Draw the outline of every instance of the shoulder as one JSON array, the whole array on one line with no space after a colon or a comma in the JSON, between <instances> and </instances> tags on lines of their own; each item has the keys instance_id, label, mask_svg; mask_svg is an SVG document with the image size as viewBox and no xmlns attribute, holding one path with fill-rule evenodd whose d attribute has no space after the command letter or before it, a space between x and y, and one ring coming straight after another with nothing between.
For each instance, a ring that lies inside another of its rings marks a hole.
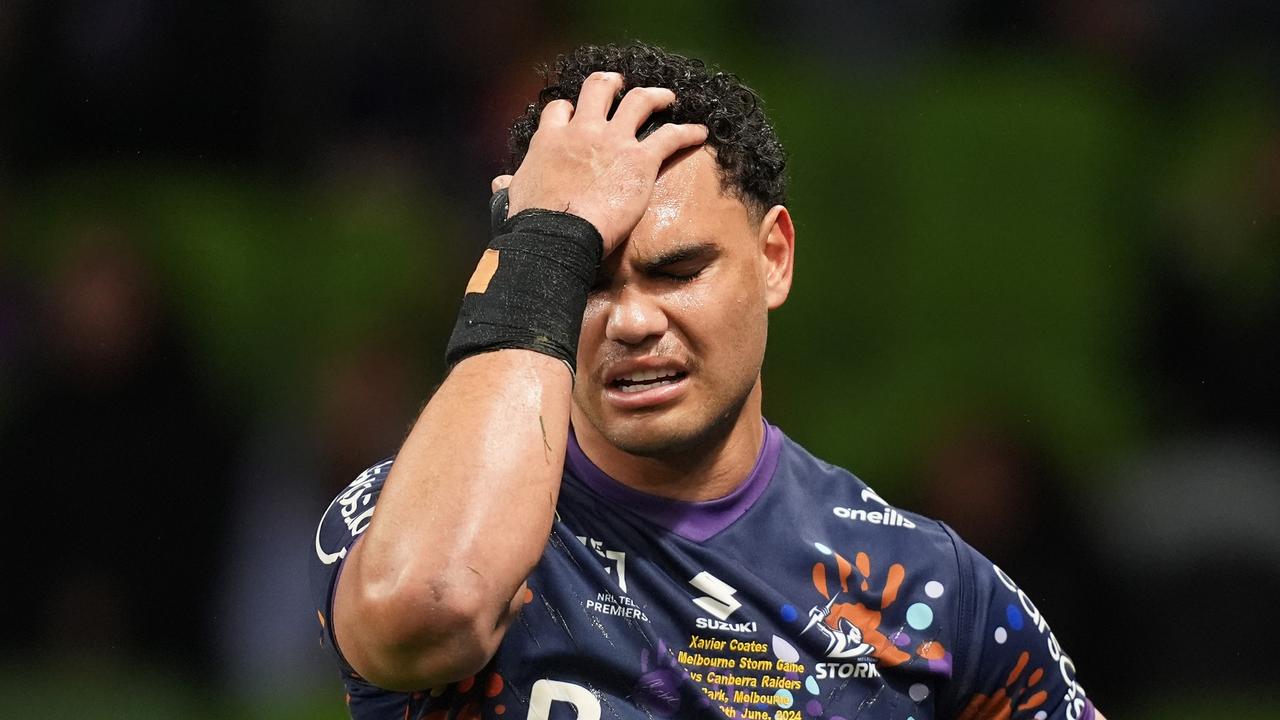
<instances>
[{"instance_id":1,"label":"shoulder","mask_svg":"<svg viewBox=\"0 0 1280 720\"><path fill-rule=\"evenodd\" d=\"M957 672L950 699L956 708L963 707L961 717L1005 716L1015 704L1029 716L1070 720L1088 720L1094 717L1094 709L1076 675L1076 666L1051 628L1048 620L1032 599L1010 576L981 553L953 535L969 590L960 611L961 629L966 632L963 660L956 663Z\"/></svg>"},{"instance_id":2,"label":"shoulder","mask_svg":"<svg viewBox=\"0 0 1280 720\"><path fill-rule=\"evenodd\" d=\"M790 519L810 539L810 546L822 556L817 565L829 565L821 570L815 567L815 577L834 572L844 588L843 577L853 573L867 580L883 574L895 579L890 597L900 598L906 608L922 603L915 611L917 616L937 617L951 635L950 642L962 640L966 633L961 629L973 612L975 555L949 527L934 519L897 506L855 474L817 458L796 443L788 441L775 483L791 508Z\"/></svg>"},{"instance_id":3,"label":"shoulder","mask_svg":"<svg viewBox=\"0 0 1280 720\"><path fill-rule=\"evenodd\" d=\"M895 545L916 546L935 554L945 562L956 562L959 549L953 532L936 520L892 504L871 485L850 471L815 456L798 443L785 436L774 485L780 494L793 499L813 516L813 522L837 536L856 536L866 540L881 540Z\"/></svg>"},{"instance_id":4,"label":"shoulder","mask_svg":"<svg viewBox=\"0 0 1280 720\"><path fill-rule=\"evenodd\" d=\"M819 459L794 442L787 441L779 467L779 487L811 514L808 522L828 559L814 567L815 585L829 597L848 586L844 578L858 578L863 588L882 588L878 611L909 635L933 635L943 656L929 659L929 665L943 670L949 679L940 702L963 717L1007 716L1017 708L1026 716L1071 720L1089 720L1094 711L1077 679L1074 664L1034 602L1011 577L940 521L894 506L854 474Z\"/></svg>"}]
</instances>

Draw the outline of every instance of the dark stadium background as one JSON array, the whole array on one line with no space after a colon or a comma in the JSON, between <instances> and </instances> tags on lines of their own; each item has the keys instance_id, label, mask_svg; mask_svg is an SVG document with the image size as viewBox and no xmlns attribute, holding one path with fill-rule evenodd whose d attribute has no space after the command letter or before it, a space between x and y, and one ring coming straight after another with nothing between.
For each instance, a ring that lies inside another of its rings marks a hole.
<instances>
[{"instance_id":1,"label":"dark stadium background","mask_svg":"<svg viewBox=\"0 0 1280 720\"><path fill-rule=\"evenodd\" d=\"M182 3L153 0L0 1L0 475L5 479L0 714L6 717L342 718L337 675L320 652L304 574L314 523L332 494L365 465L389 454L442 372L442 347L466 277L485 239L488 183L505 157L504 128L539 85L533 66L580 41L641 38L724 64L760 91L791 153L791 203L799 232L797 288L773 319L765 414L818 454L857 472L892 502L945 518L1028 588L1076 659L1084 685L1111 718L1274 718L1280 559L1280 5L1269 2L801 2L497 3L371 3L354 0Z\"/></svg>"}]
</instances>

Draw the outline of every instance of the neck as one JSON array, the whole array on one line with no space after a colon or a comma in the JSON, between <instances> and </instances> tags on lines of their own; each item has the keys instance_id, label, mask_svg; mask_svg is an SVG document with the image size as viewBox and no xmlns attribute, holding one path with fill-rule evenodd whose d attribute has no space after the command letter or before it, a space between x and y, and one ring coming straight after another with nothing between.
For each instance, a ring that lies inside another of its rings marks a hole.
<instances>
[{"instance_id":1,"label":"neck","mask_svg":"<svg viewBox=\"0 0 1280 720\"><path fill-rule=\"evenodd\" d=\"M748 477L762 448L764 437L761 403L761 386L758 379L743 405L728 422L715 428L689 445L667 454L652 456L637 456L616 447L595 428L575 406L572 415L575 435L582 450L595 465L619 483L648 494L684 501L700 501L716 499L732 492Z\"/></svg>"}]
</instances>

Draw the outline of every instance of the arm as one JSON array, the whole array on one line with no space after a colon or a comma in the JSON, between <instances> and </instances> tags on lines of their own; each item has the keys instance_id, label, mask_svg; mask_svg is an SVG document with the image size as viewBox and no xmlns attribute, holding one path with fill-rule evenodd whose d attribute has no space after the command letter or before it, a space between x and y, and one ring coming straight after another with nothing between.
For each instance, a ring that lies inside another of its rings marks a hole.
<instances>
[{"instance_id":1,"label":"arm","mask_svg":"<svg viewBox=\"0 0 1280 720\"><path fill-rule=\"evenodd\" d=\"M476 353L459 361L420 416L399 453L366 532L347 557L335 591L332 623L337 642L351 666L370 682L388 689L424 689L460 679L476 672L493 656L520 604L521 587L541 555L550 530L567 445L572 377L563 360L525 348ZM576 106L562 99L546 105L526 158L510 181L510 214L529 208L564 210L587 220L598 232L606 255L627 236L643 214L661 163L676 151L703 142L707 131L699 125L667 125L640 142L634 134L648 116L675 100L669 89L632 89L611 118L605 119L623 81L616 73L595 73L584 84Z\"/></svg>"},{"instance_id":2,"label":"arm","mask_svg":"<svg viewBox=\"0 0 1280 720\"><path fill-rule=\"evenodd\" d=\"M971 628L952 650L966 658L957 662L955 679L959 684L950 690L948 704L957 720L986 720L1006 718L1030 720L1034 717L1056 720L1106 720L1096 710L1076 677L1076 667L1037 606L1009 576L980 553L951 533L960 559L961 576L959 601L962 607L971 603Z\"/></svg>"}]
</instances>

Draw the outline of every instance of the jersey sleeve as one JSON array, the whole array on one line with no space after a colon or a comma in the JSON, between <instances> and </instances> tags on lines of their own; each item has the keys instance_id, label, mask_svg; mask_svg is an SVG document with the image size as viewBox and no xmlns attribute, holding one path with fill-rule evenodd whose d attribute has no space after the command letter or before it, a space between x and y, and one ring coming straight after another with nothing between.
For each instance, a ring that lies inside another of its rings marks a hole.
<instances>
[{"instance_id":1,"label":"jersey sleeve","mask_svg":"<svg viewBox=\"0 0 1280 720\"><path fill-rule=\"evenodd\" d=\"M316 530L310 571L313 601L322 636L322 644L333 652L345 672L352 672L336 643L330 619L334 592L344 559L369 524L379 495L393 461L386 460L367 469L352 481L328 506Z\"/></svg>"},{"instance_id":2,"label":"jersey sleeve","mask_svg":"<svg viewBox=\"0 0 1280 720\"><path fill-rule=\"evenodd\" d=\"M960 572L970 578L968 607L961 609L961 616L969 615L966 657L956 676L957 685L952 694L958 720L981 720L989 718L1016 720L1093 720L1096 712L1077 679L1075 666L1032 599L1000 568L952 533L959 557Z\"/></svg>"},{"instance_id":3,"label":"jersey sleeve","mask_svg":"<svg viewBox=\"0 0 1280 720\"><path fill-rule=\"evenodd\" d=\"M316 530L310 571L313 601L321 631L321 644L331 651L338 664L345 691L348 710L353 720L400 720L404 718L428 716L457 702L464 706L468 699L456 692L401 692L382 689L364 680L348 663L336 642L331 621L334 592L347 556L367 528L394 460L388 459L365 470L338 495L327 508ZM474 678L460 685L469 687Z\"/></svg>"}]
</instances>

